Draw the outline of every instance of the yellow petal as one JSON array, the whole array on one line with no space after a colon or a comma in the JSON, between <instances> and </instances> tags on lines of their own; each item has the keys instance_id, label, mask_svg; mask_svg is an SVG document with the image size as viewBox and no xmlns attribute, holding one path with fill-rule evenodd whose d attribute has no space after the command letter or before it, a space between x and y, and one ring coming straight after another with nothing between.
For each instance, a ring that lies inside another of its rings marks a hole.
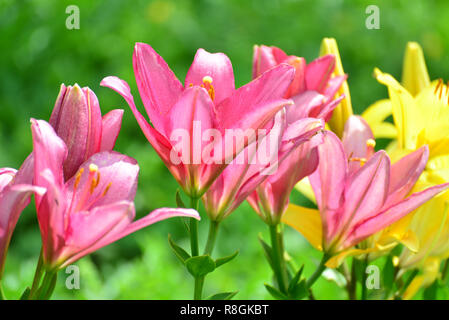
<instances>
[{"instance_id":1,"label":"yellow petal","mask_svg":"<svg viewBox=\"0 0 449 320\"><path fill-rule=\"evenodd\" d=\"M314 193L311 185L309 179L305 178L307 179L303 179L295 185L295 189L296 189L308 199L314 203L315 205L316 203L316 201Z\"/></svg>"},{"instance_id":2,"label":"yellow petal","mask_svg":"<svg viewBox=\"0 0 449 320\"><path fill-rule=\"evenodd\" d=\"M289 204L286 211L283 215L281 221L286 224L292 227L303 235L308 241L312 246L319 250L322 250L322 227L320 214L317 209L312 209L299 206L293 204Z\"/></svg>"},{"instance_id":3,"label":"yellow petal","mask_svg":"<svg viewBox=\"0 0 449 320\"><path fill-rule=\"evenodd\" d=\"M404 300L408 300L413 298L421 287L426 287L433 283L437 278L439 274L439 270L441 261L435 258L430 258L426 260L422 269L422 275L416 276L404 292L403 297Z\"/></svg>"},{"instance_id":4,"label":"yellow petal","mask_svg":"<svg viewBox=\"0 0 449 320\"><path fill-rule=\"evenodd\" d=\"M349 87L347 81L344 82L337 93L337 96L345 95L344 99L341 102L334 110L331 118L328 123L333 132L337 134L341 139L344 129L344 125L346 121L353 113L350 94ZM335 76L340 76L345 74L342 64L341 59L336 40L333 38L324 38L322 41L320 51L320 56L331 54L335 55L336 62L335 67L333 74Z\"/></svg>"},{"instance_id":5,"label":"yellow petal","mask_svg":"<svg viewBox=\"0 0 449 320\"><path fill-rule=\"evenodd\" d=\"M387 86L392 106L392 111L394 122L398 131L398 148L405 148L413 150L416 148L416 141L418 135L422 129L422 119L421 111L417 107L413 96L404 88L390 75L382 72L376 68L374 72L377 80L381 83Z\"/></svg>"},{"instance_id":6,"label":"yellow petal","mask_svg":"<svg viewBox=\"0 0 449 320\"><path fill-rule=\"evenodd\" d=\"M339 267L344 260L348 257L361 255L365 254L370 253L376 250L377 249L371 248L367 248L369 249L351 249L345 250L335 255L326 262L326 267L331 268L335 268Z\"/></svg>"},{"instance_id":7,"label":"yellow petal","mask_svg":"<svg viewBox=\"0 0 449 320\"><path fill-rule=\"evenodd\" d=\"M378 138L388 138L392 139L397 137L397 131L396 127L392 124L388 122L384 122L386 118L392 114L392 107L390 99L383 99L376 102L370 106L362 113L362 117L366 120L368 124L371 128L375 137Z\"/></svg>"},{"instance_id":8,"label":"yellow petal","mask_svg":"<svg viewBox=\"0 0 449 320\"><path fill-rule=\"evenodd\" d=\"M412 281L405 291L402 297L403 300L409 300L413 298L421 287L424 280L424 277L422 276L416 276Z\"/></svg>"},{"instance_id":9,"label":"yellow petal","mask_svg":"<svg viewBox=\"0 0 449 320\"><path fill-rule=\"evenodd\" d=\"M430 85L430 81L425 61L423 52L421 47L418 43L414 42L408 42L406 48L403 64L402 83L407 90L415 97L421 90Z\"/></svg>"}]
</instances>

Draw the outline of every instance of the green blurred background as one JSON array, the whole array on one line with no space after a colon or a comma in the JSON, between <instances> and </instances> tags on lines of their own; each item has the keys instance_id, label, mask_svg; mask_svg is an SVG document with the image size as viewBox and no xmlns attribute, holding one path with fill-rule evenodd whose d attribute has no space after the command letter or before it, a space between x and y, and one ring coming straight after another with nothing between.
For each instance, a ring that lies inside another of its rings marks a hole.
<instances>
[{"instance_id":1,"label":"green blurred background","mask_svg":"<svg viewBox=\"0 0 449 320\"><path fill-rule=\"evenodd\" d=\"M61 83L88 86L97 93L103 113L118 107L125 109L123 125L116 149L137 159L141 168L139 188L135 202L139 217L158 207L175 205L176 183L144 137L130 111L120 96L110 90L99 86L101 78L114 74L128 81L137 102L141 106L132 70L132 53L135 42L147 42L161 54L179 78L183 79L198 47L213 52L225 52L233 62L236 83L239 87L251 79L252 45L259 44L279 46L288 53L303 56L309 61L317 56L322 37L337 38L345 70L348 74L354 109L358 114L376 100L386 97L386 89L371 76L375 66L400 78L404 48L407 41L416 40L423 46L431 78L449 79L449 29L449 5L446 0L405 1L246 0L178 0L132 1L0 0L0 165L18 168L32 148L29 121L31 117L48 120ZM161 222L113 244L78 262L81 273L81 290L68 290L64 285L66 275L61 271L54 298L62 299L176 299L191 298L193 280L168 248L167 233L187 248L188 240L181 220L177 218ZM233 261L206 278L205 296L220 291L239 290L238 299L270 299L263 286L272 277L257 239L259 233L268 238L267 228L246 202L222 224L215 256L227 255L238 249L241 254ZM40 238L34 211L31 204L23 213L13 238L7 261L4 288L8 297L15 298L31 282L40 248ZM298 266L304 263L306 276L313 271L321 256L297 233L286 227L286 247ZM314 291L317 298L346 298L345 293L333 282L320 278ZM81 24L79 30L66 30L66 6L76 4L80 7ZM376 4L380 9L380 30L369 30L365 28L366 6ZM207 227L205 218L200 225L203 244ZM294 191L291 200L298 203L300 195Z\"/></svg>"}]
</instances>

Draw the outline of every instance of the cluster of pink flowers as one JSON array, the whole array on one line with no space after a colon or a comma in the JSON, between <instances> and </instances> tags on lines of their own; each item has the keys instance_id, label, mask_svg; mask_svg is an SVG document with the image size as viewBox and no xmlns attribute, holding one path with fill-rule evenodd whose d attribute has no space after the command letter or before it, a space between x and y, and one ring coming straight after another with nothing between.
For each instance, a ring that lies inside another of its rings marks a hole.
<instances>
[{"instance_id":1,"label":"cluster of pink flowers","mask_svg":"<svg viewBox=\"0 0 449 320\"><path fill-rule=\"evenodd\" d=\"M375 151L368 141L373 138L370 130L360 117L350 117L342 140L330 131L325 130L325 125L344 96L337 93L346 79L345 75L334 76L335 55L326 55L307 64L304 58L289 56L276 47L256 46L254 52L253 80L240 88L235 88L233 68L228 57L222 53L212 54L202 49L198 50L183 84L178 80L165 61L148 44L136 43L133 64L138 89L150 122L138 111L128 83L114 76L106 77L100 84L114 90L126 100L145 136L193 204L202 198L208 218L217 224L234 211L244 200L248 201L260 217L270 226L278 225L287 207L292 189L303 178L309 176L320 213L323 230L323 249L329 256L351 247L396 221L448 187L448 184L438 185L409 196L410 191L424 168L429 156L425 146L392 165L385 151ZM113 150L121 126L123 110L114 110L102 116L97 96L88 88L62 86L49 121L31 119L33 150L18 171L7 168L0 169L0 280L2 274L9 243L21 211L27 206L33 193L42 240L42 264L46 272L51 274L90 253L138 230L166 218L184 216L199 219L196 205L191 208L161 208L134 222L134 199L137 188L139 166L133 158ZM50 293L44 278L42 287L32 288L29 297L48 297ZM193 240L191 258L200 255ZM187 138L179 134L179 130L187 134ZM211 247L204 253L211 254Z\"/></svg>"}]
</instances>

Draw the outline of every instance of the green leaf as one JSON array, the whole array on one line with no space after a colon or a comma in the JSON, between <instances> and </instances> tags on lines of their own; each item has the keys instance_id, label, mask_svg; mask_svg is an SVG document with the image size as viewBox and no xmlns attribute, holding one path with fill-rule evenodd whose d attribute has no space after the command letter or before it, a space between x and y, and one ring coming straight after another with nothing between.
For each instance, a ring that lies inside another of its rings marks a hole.
<instances>
[{"instance_id":1,"label":"green leaf","mask_svg":"<svg viewBox=\"0 0 449 320\"><path fill-rule=\"evenodd\" d=\"M291 292L288 293L294 298L297 299L301 299L307 296L309 292L308 291L307 285L305 279L303 279L292 288Z\"/></svg>"},{"instance_id":2,"label":"green leaf","mask_svg":"<svg viewBox=\"0 0 449 320\"><path fill-rule=\"evenodd\" d=\"M179 189L177 189L175 197L176 197L176 203L178 208L186 208L186 207L180 195Z\"/></svg>"},{"instance_id":3,"label":"green leaf","mask_svg":"<svg viewBox=\"0 0 449 320\"><path fill-rule=\"evenodd\" d=\"M270 265L271 269L275 268L274 267L272 255L272 250L270 246L263 240L261 234L259 234L259 240L261 244L265 254L267 260Z\"/></svg>"},{"instance_id":4,"label":"green leaf","mask_svg":"<svg viewBox=\"0 0 449 320\"><path fill-rule=\"evenodd\" d=\"M383 287L384 288L386 293L388 294L391 290L392 289L394 284L395 268L392 261L392 257L393 256L389 255L386 260L385 264L382 271Z\"/></svg>"},{"instance_id":5,"label":"green leaf","mask_svg":"<svg viewBox=\"0 0 449 320\"><path fill-rule=\"evenodd\" d=\"M185 264L189 272L195 277L199 277L204 276L209 273L215 270L216 267L215 262L209 255L205 255L201 256L195 256L190 258L185 261Z\"/></svg>"},{"instance_id":6,"label":"green leaf","mask_svg":"<svg viewBox=\"0 0 449 320\"><path fill-rule=\"evenodd\" d=\"M227 263L232 260L238 255L239 251L238 249L235 253L229 256L216 259L215 262L216 268L217 268L222 265L226 263Z\"/></svg>"},{"instance_id":7,"label":"green leaf","mask_svg":"<svg viewBox=\"0 0 449 320\"><path fill-rule=\"evenodd\" d=\"M301 267L295 275L293 279L291 280L289 284L288 291L289 294L292 293L296 286L298 282L299 281L304 268L304 265L301 266Z\"/></svg>"},{"instance_id":8,"label":"green leaf","mask_svg":"<svg viewBox=\"0 0 449 320\"><path fill-rule=\"evenodd\" d=\"M264 285L267 290L273 297L274 298L278 300L289 300L289 297L282 293L280 291L268 284L264 284Z\"/></svg>"},{"instance_id":9,"label":"green leaf","mask_svg":"<svg viewBox=\"0 0 449 320\"><path fill-rule=\"evenodd\" d=\"M28 286L22 294L19 300L28 300L31 289Z\"/></svg>"},{"instance_id":10,"label":"green leaf","mask_svg":"<svg viewBox=\"0 0 449 320\"><path fill-rule=\"evenodd\" d=\"M239 292L237 291L233 292L228 292L218 293L211 296L209 297L205 299L207 300L230 300Z\"/></svg>"},{"instance_id":11,"label":"green leaf","mask_svg":"<svg viewBox=\"0 0 449 320\"><path fill-rule=\"evenodd\" d=\"M426 288L423 293L423 298L426 300L436 300L437 296L437 291L439 286L437 281L434 281L433 284Z\"/></svg>"},{"instance_id":12,"label":"green leaf","mask_svg":"<svg viewBox=\"0 0 449 320\"><path fill-rule=\"evenodd\" d=\"M176 244L174 242L171 238L171 236L169 233L168 238L168 239L170 246L174 252L175 254L182 263L185 264L185 261L191 257L185 250Z\"/></svg>"}]
</instances>

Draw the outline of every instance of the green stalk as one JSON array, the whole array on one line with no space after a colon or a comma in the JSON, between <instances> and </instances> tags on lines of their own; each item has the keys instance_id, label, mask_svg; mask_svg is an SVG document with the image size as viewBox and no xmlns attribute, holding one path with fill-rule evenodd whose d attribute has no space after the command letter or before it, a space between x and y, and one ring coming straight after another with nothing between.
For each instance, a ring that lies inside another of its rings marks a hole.
<instances>
[{"instance_id":1,"label":"green stalk","mask_svg":"<svg viewBox=\"0 0 449 320\"><path fill-rule=\"evenodd\" d=\"M7 300L5 295L3 291L3 288L1 282L0 283L0 301L5 300Z\"/></svg>"},{"instance_id":2,"label":"green stalk","mask_svg":"<svg viewBox=\"0 0 449 320\"><path fill-rule=\"evenodd\" d=\"M57 274L57 270L49 270L51 271L46 271L44 278L42 282L42 285L37 292L37 299L42 300L48 300L53 292L56 280Z\"/></svg>"},{"instance_id":3,"label":"green stalk","mask_svg":"<svg viewBox=\"0 0 449 320\"><path fill-rule=\"evenodd\" d=\"M199 255L198 232L198 222L195 218L190 218L190 235L191 253L192 257ZM204 278L200 277L195 277L194 282L194 300L201 300L202 296L202 290L204 282ZM199 199L191 196L190 199L190 207L193 209L198 210Z\"/></svg>"},{"instance_id":4,"label":"green stalk","mask_svg":"<svg viewBox=\"0 0 449 320\"><path fill-rule=\"evenodd\" d=\"M34 295L40 284L43 273L43 250L42 247L40 253L39 257L34 276L32 286L30 290L29 297L29 299L32 299Z\"/></svg>"},{"instance_id":5,"label":"green stalk","mask_svg":"<svg viewBox=\"0 0 449 320\"><path fill-rule=\"evenodd\" d=\"M399 292L396 296L396 298L402 298L403 295L408 287L416 276L418 275L419 271L418 269L414 269L409 276L402 286Z\"/></svg>"},{"instance_id":6,"label":"green stalk","mask_svg":"<svg viewBox=\"0 0 449 320\"><path fill-rule=\"evenodd\" d=\"M190 235L191 251L191 255L193 256L197 256L199 255L198 236L198 221L194 218L190 218ZM198 207L199 199L191 196L190 201L190 207L193 209L198 210Z\"/></svg>"},{"instance_id":7,"label":"green stalk","mask_svg":"<svg viewBox=\"0 0 449 320\"><path fill-rule=\"evenodd\" d=\"M211 255L213 251L215 244L218 231L219 223L220 222L216 221L210 220L209 231L207 240L204 252L204 254L208 254Z\"/></svg>"},{"instance_id":8,"label":"green stalk","mask_svg":"<svg viewBox=\"0 0 449 320\"><path fill-rule=\"evenodd\" d=\"M311 288L315 282L321 275L326 268L325 264L328 260L329 258L327 254L325 253L324 253L319 265L318 266L314 273L312 275L307 281L306 286L307 284L307 288Z\"/></svg>"},{"instance_id":9,"label":"green stalk","mask_svg":"<svg viewBox=\"0 0 449 320\"><path fill-rule=\"evenodd\" d=\"M273 263L274 273L278 284L279 290L283 293L287 295L288 284L286 266L284 258L284 253L280 241L279 241L282 236L278 232L277 228L278 224L274 225L269 225L271 242L273 257Z\"/></svg>"},{"instance_id":10,"label":"green stalk","mask_svg":"<svg viewBox=\"0 0 449 320\"><path fill-rule=\"evenodd\" d=\"M442 279L443 283L445 283L449 273L449 259L446 259L442 270Z\"/></svg>"},{"instance_id":11,"label":"green stalk","mask_svg":"<svg viewBox=\"0 0 449 320\"><path fill-rule=\"evenodd\" d=\"M368 265L368 260L367 255L363 261L363 266L362 283L361 300L366 300L367 298L367 291L366 280L367 278L366 269Z\"/></svg>"}]
</instances>

